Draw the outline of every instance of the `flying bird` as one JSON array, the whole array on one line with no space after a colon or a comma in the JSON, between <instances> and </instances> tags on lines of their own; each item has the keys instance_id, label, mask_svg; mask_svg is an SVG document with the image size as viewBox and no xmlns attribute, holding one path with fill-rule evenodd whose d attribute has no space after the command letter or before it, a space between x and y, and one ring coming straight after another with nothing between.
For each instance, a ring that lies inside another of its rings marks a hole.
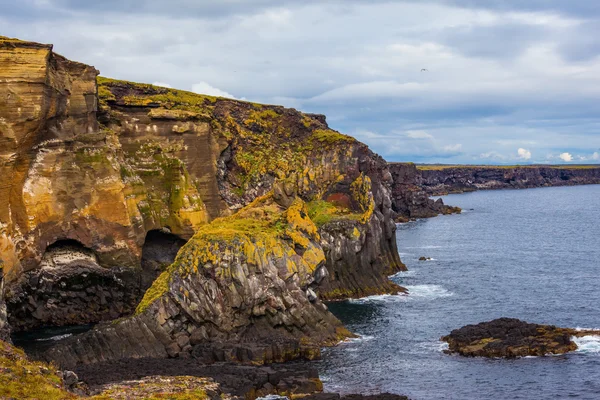
<instances>
[{"instance_id":1,"label":"flying bird","mask_svg":"<svg viewBox=\"0 0 600 400\"><path fill-rule=\"evenodd\" d=\"M421 72L428 72L428 69L423 68L422 70L421 68Z\"/></svg>"}]
</instances>

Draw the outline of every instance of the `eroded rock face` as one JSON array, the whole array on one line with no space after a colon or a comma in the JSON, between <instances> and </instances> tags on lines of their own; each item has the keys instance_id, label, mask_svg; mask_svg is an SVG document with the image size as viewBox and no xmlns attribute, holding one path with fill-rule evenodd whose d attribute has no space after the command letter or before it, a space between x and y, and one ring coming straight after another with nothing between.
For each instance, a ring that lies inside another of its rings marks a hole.
<instances>
[{"instance_id":1,"label":"eroded rock face","mask_svg":"<svg viewBox=\"0 0 600 400\"><path fill-rule=\"evenodd\" d=\"M8 302L9 318L13 331L17 332L50 325L58 326L82 324L115 319L122 315L133 312L135 304L139 301L143 293L140 289L137 275L129 268L114 268L110 269L100 266L96 254L74 241L60 241L49 247L43 257L38 269L25 272L22 276L23 283L19 288L19 292L13 292Z\"/></svg>"},{"instance_id":2,"label":"eroded rock face","mask_svg":"<svg viewBox=\"0 0 600 400\"><path fill-rule=\"evenodd\" d=\"M469 325L453 331L447 336L442 337L441 340L448 342L449 346L448 352L470 357L511 358L529 356L542 356L550 354L561 354L576 350L578 346L570 339L574 336L578 337L600 333L592 331L581 331L569 328L561 328L550 325L542 325L529 323L513 318L501 318L475 325Z\"/></svg>"},{"instance_id":3,"label":"eroded rock face","mask_svg":"<svg viewBox=\"0 0 600 400\"><path fill-rule=\"evenodd\" d=\"M303 201L297 197L287 209L273 201L273 195L265 195L231 217L218 219L200 229L181 250L176 260L153 284L138 307L135 316L101 326L50 349L47 356L65 368L113 359L149 357L195 357L204 362L231 361L258 364L287 361L299 358L313 359L319 356L319 346L332 344L349 334L319 300L310 296L309 290L324 267L325 259L316 227L310 219Z\"/></svg>"}]
</instances>

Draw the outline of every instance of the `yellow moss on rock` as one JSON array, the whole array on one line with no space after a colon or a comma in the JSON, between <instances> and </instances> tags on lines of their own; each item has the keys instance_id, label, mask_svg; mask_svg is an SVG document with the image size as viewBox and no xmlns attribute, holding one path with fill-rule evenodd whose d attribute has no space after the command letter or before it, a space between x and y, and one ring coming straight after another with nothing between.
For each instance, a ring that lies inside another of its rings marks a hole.
<instances>
[{"instance_id":1,"label":"yellow moss on rock","mask_svg":"<svg viewBox=\"0 0 600 400\"><path fill-rule=\"evenodd\" d=\"M23 351L12 346L6 342L0 341L0 398L5 399L39 399L50 400L75 399L79 397L63 389L62 379L59 375L57 368L52 365L41 362L36 362L28 360Z\"/></svg>"},{"instance_id":2,"label":"yellow moss on rock","mask_svg":"<svg viewBox=\"0 0 600 400\"><path fill-rule=\"evenodd\" d=\"M210 223L199 227L192 239L181 249L175 260L155 281L147 291L136 309L136 313L141 313L168 291L174 274L186 276L206 267L216 268L223 259L229 259L241 254L247 263L259 266L269 264L269 258L285 260L288 274L294 274L304 269L311 274L325 259L322 249L312 244L311 240L318 242L319 238L317 228L309 218L304 202L297 198L288 209L284 210L272 200L272 192L260 197L234 215L215 219ZM296 254L293 250L294 244L306 248L300 261L291 261L291 257ZM234 272L221 268L219 272L223 278ZM290 239L292 243L285 242Z\"/></svg>"}]
</instances>

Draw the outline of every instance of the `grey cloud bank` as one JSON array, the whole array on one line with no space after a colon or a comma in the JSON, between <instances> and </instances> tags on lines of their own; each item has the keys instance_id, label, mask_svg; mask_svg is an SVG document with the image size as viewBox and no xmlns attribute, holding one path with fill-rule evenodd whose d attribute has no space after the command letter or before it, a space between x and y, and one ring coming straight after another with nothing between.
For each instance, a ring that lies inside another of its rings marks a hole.
<instances>
[{"instance_id":1,"label":"grey cloud bank","mask_svg":"<svg viewBox=\"0 0 600 400\"><path fill-rule=\"evenodd\" d=\"M600 147L600 3L588 1L374 1L219 1L117 1L31 0L16 2L0 1L0 34L54 44L56 51L72 59L95 65L106 76L144 82L156 82L178 88L295 107L304 111L326 113L331 126L359 138L389 160L455 163L524 163L535 162L572 163L598 163Z\"/></svg>"}]
</instances>

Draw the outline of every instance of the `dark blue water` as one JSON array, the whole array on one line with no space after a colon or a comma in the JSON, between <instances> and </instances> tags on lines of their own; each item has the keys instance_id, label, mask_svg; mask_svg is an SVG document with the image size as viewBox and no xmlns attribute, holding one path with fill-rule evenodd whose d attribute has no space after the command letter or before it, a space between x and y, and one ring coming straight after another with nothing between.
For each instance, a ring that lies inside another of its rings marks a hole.
<instances>
[{"instance_id":1,"label":"dark blue water","mask_svg":"<svg viewBox=\"0 0 600 400\"><path fill-rule=\"evenodd\" d=\"M466 210L462 215L444 216L398 225L398 248L410 271L392 278L412 292L407 296L383 296L329 305L330 309L352 330L362 335L361 339L326 350L320 368L327 390L347 393L367 390L372 392L387 391L407 395L414 399L600 399L600 338L587 338L578 351L567 355L512 360L465 358L443 354L440 337L459 327L504 316L568 327L600 328L600 185L589 186L478 192L444 197L445 203L459 206ZM419 262L419 256L433 257L433 261Z\"/></svg>"}]
</instances>

